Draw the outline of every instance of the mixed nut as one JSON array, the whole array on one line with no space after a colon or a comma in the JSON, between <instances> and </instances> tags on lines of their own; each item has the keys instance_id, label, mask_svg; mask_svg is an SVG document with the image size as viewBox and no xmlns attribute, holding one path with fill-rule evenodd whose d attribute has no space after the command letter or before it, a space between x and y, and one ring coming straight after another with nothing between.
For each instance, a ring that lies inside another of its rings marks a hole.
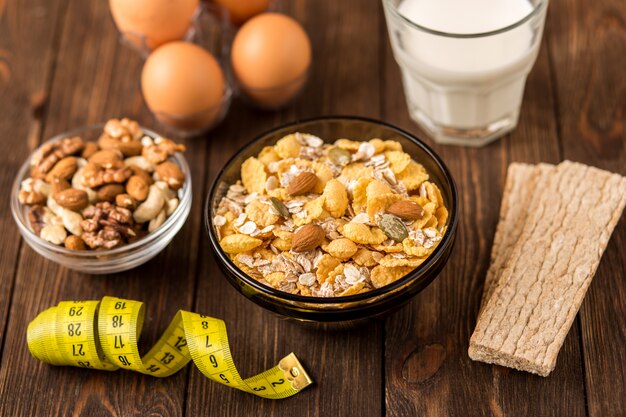
<instances>
[{"instance_id":1,"label":"mixed nut","mask_svg":"<svg viewBox=\"0 0 626 417\"><path fill-rule=\"evenodd\" d=\"M97 142L87 142L79 137L68 137L55 142L44 143L30 158L30 177L22 181L18 197L20 203L29 206L28 218L32 229L39 237L55 245L64 245L67 249L78 250L110 249L133 242L160 227L178 206L179 200L177 192L185 183L185 176L177 164L169 160L175 153L185 151L185 146L166 138L153 138L145 134L137 122L125 118L108 120Z\"/></svg>"},{"instance_id":2,"label":"mixed nut","mask_svg":"<svg viewBox=\"0 0 626 417\"><path fill-rule=\"evenodd\" d=\"M425 168L404 152L400 143L392 140L372 139L366 142L340 139L331 144L311 134L295 133L282 138L273 146L267 146L255 157L248 158L241 166L241 180L231 185L214 212L213 223L222 248L242 271L264 284L283 291L308 296L326 297L352 295L382 287L399 279L423 263L435 249L445 233L447 226L448 212L439 189L429 178Z\"/></svg>"}]
</instances>

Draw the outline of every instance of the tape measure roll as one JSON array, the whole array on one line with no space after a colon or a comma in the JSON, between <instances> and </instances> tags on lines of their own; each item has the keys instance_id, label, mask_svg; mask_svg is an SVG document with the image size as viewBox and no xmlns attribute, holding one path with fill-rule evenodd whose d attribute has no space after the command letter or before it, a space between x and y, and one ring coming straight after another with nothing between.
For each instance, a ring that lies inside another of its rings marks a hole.
<instances>
[{"instance_id":1,"label":"tape measure roll","mask_svg":"<svg viewBox=\"0 0 626 417\"><path fill-rule=\"evenodd\" d=\"M295 355L291 353L282 359L277 366L245 380L241 378L232 360L225 324L222 320L179 310L159 340L143 357L139 355L138 342L144 319L144 306L142 302L112 297L105 297L100 301L65 301L40 313L28 326L27 339L30 352L37 359L52 365L64 365L111 371L121 368L159 377L166 377L180 371L191 359L205 376L217 382L264 398L279 399L292 396L311 384L311 380Z\"/></svg>"}]
</instances>

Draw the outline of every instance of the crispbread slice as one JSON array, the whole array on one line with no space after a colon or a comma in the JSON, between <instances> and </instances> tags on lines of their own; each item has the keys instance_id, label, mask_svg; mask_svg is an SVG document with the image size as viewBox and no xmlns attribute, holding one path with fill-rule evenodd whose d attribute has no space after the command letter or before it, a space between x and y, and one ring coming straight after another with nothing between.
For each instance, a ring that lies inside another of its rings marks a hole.
<instances>
[{"instance_id":1,"label":"crispbread slice","mask_svg":"<svg viewBox=\"0 0 626 417\"><path fill-rule=\"evenodd\" d=\"M497 283L480 316L470 342L469 354L472 359L506 366L546 376L554 369L557 356L596 270L603 252L626 204L626 177L565 160L544 182L538 182L536 187L539 194L528 211L527 220L517 241L497 279Z\"/></svg>"},{"instance_id":2,"label":"crispbread slice","mask_svg":"<svg viewBox=\"0 0 626 417\"><path fill-rule=\"evenodd\" d=\"M548 176L553 173L556 167L549 164L543 164L534 165L522 163L511 163L508 168L498 224L496 230L492 247L490 266L486 275L481 303L481 310L493 293L497 284L497 278L509 257L515 244L520 236L528 214L528 209L536 197L540 194L537 190L537 183L547 180Z\"/></svg>"}]
</instances>

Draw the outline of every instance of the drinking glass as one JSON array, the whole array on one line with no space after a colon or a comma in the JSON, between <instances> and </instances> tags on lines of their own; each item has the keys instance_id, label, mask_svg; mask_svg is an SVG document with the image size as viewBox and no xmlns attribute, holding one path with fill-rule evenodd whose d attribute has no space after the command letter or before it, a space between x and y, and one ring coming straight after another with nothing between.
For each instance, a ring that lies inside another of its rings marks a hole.
<instances>
[{"instance_id":1,"label":"drinking glass","mask_svg":"<svg viewBox=\"0 0 626 417\"><path fill-rule=\"evenodd\" d=\"M401 70L403 86L410 116L438 143L471 146L483 146L510 131L517 125L526 79L537 57L544 25L548 0L506 0L510 2L522 2L529 11L511 24L510 9L499 9L508 14L509 25L503 17L504 26L493 29L493 24L500 21L496 10L485 6L488 1L478 2L472 15L493 13L488 17L492 24L488 30L480 33L463 33L463 19L472 19L472 16L455 16L456 20L445 20L455 12L451 9L448 16L442 15L439 23L433 21L432 28L425 25L426 14L418 15L411 20L404 11L407 2L436 2L440 0L382 0L394 56ZM454 26L450 21L459 23L458 33L435 30L442 21L447 27ZM454 4L454 0L447 0L448 5Z\"/></svg>"}]
</instances>

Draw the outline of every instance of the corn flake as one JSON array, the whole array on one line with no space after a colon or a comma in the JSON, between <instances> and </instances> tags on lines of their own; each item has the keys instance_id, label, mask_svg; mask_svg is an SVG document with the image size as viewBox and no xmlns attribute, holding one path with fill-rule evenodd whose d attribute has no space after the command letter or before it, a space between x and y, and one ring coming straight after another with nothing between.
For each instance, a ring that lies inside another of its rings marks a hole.
<instances>
[{"instance_id":1,"label":"corn flake","mask_svg":"<svg viewBox=\"0 0 626 417\"><path fill-rule=\"evenodd\" d=\"M352 295L360 293L363 288L365 284L364 282L358 282L352 286L343 291L344 292L339 293L339 296L345 296Z\"/></svg>"},{"instance_id":2,"label":"corn flake","mask_svg":"<svg viewBox=\"0 0 626 417\"><path fill-rule=\"evenodd\" d=\"M367 225L353 222L349 222L338 229L341 234L356 243L377 245L388 239L387 238L383 231L376 227L370 229Z\"/></svg>"},{"instance_id":3,"label":"corn flake","mask_svg":"<svg viewBox=\"0 0 626 417\"><path fill-rule=\"evenodd\" d=\"M311 164L311 166L315 172L316 176L318 177L318 181L312 191L317 194L322 193L326 185L329 180L333 179L333 174L330 168L325 164L316 161Z\"/></svg>"},{"instance_id":4,"label":"corn flake","mask_svg":"<svg viewBox=\"0 0 626 417\"><path fill-rule=\"evenodd\" d=\"M340 260L328 254L323 254L320 258L317 263L317 267L316 276L319 283L323 283L328 277L331 271L333 271L337 266L341 264Z\"/></svg>"},{"instance_id":5,"label":"corn flake","mask_svg":"<svg viewBox=\"0 0 626 417\"><path fill-rule=\"evenodd\" d=\"M262 149L257 158L267 167L270 163L279 161L280 159L279 155L276 152L274 147L272 146L267 146Z\"/></svg>"},{"instance_id":6,"label":"corn flake","mask_svg":"<svg viewBox=\"0 0 626 417\"><path fill-rule=\"evenodd\" d=\"M374 180L369 177L358 179L352 188L352 198L353 196L352 207L356 213L364 211L366 209L367 201L367 192L366 192L368 184Z\"/></svg>"},{"instance_id":7,"label":"corn flake","mask_svg":"<svg viewBox=\"0 0 626 417\"><path fill-rule=\"evenodd\" d=\"M387 194L391 194L393 193L390 187L386 184L379 180L375 179L369 183L366 190L368 205L370 200L379 195Z\"/></svg>"},{"instance_id":8,"label":"corn flake","mask_svg":"<svg viewBox=\"0 0 626 417\"><path fill-rule=\"evenodd\" d=\"M380 253L369 250L365 248L359 248L352 258L357 265L361 266L370 267L374 266L378 264L377 257L379 261L383 257Z\"/></svg>"},{"instance_id":9,"label":"corn flake","mask_svg":"<svg viewBox=\"0 0 626 417\"><path fill-rule=\"evenodd\" d=\"M296 138L295 134L290 134L278 140L274 148L279 157L284 159L287 158L296 158L299 154L302 146Z\"/></svg>"},{"instance_id":10,"label":"corn flake","mask_svg":"<svg viewBox=\"0 0 626 417\"><path fill-rule=\"evenodd\" d=\"M405 266L387 267L379 265L372 269L370 276L372 284L376 288L380 288L393 282L401 278L412 271L414 268L409 266Z\"/></svg>"},{"instance_id":11,"label":"corn flake","mask_svg":"<svg viewBox=\"0 0 626 417\"><path fill-rule=\"evenodd\" d=\"M424 167L420 164L414 161L410 161L406 168L399 174L398 173L397 179L403 182L406 187L409 191L418 189L424 181L428 180L429 176Z\"/></svg>"},{"instance_id":12,"label":"corn flake","mask_svg":"<svg viewBox=\"0 0 626 417\"><path fill-rule=\"evenodd\" d=\"M385 140L384 142L385 148L386 150L391 151L402 151L402 146L398 141L390 140Z\"/></svg>"},{"instance_id":13,"label":"corn flake","mask_svg":"<svg viewBox=\"0 0 626 417\"><path fill-rule=\"evenodd\" d=\"M297 226L308 224L315 220L323 218L325 214L328 215L323 208L324 202L324 198L325 197L321 196L309 201L303 206L303 210L307 216L303 217L295 217L294 222Z\"/></svg>"},{"instance_id":14,"label":"corn flake","mask_svg":"<svg viewBox=\"0 0 626 417\"><path fill-rule=\"evenodd\" d=\"M387 267L408 266L414 268L420 265L424 262L425 258L418 258L414 257L408 258L397 258L390 254L388 254L379 261L380 265Z\"/></svg>"},{"instance_id":15,"label":"corn flake","mask_svg":"<svg viewBox=\"0 0 626 417\"><path fill-rule=\"evenodd\" d=\"M375 220L375 215L378 213L383 212L392 204L396 202L405 199L401 195L393 193L383 194L377 195L372 198L368 198L367 205L367 212L372 222Z\"/></svg>"},{"instance_id":16,"label":"corn flake","mask_svg":"<svg viewBox=\"0 0 626 417\"><path fill-rule=\"evenodd\" d=\"M369 139L369 143L373 145L375 150L375 154L383 153L386 149L385 142L379 138L375 138L370 140Z\"/></svg>"},{"instance_id":17,"label":"corn flake","mask_svg":"<svg viewBox=\"0 0 626 417\"><path fill-rule=\"evenodd\" d=\"M262 240L255 238L242 234L234 234L223 237L219 244L225 252L231 254L235 254L249 251L261 245L263 242Z\"/></svg>"},{"instance_id":18,"label":"corn flake","mask_svg":"<svg viewBox=\"0 0 626 417\"><path fill-rule=\"evenodd\" d=\"M360 163L353 163L346 166L342 169L341 173L341 177L349 181L357 180L361 178L371 178L373 171L373 169L364 165Z\"/></svg>"},{"instance_id":19,"label":"corn flake","mask_svg":"<svg viewBox=\"0 0 626 417\"><path fill-rule=\"evenodd\" d=\"M335 179L332 179L327 182L323 192L324 202L323 208L328 211L331 216L338 218L343 216L348 206L348 197L346 188L342 183Z\"/></svg>"},{"instance_id":20,"label":"corn flake","mask_svg":"<svg viewBox=\"0 0 626 417\"><path fill-rule=\"evenodd\" d=\"M248 204L245 208L245 212L250 220L257 224L260 228L275 224L279 220L279 216L272 211L269 206L260 200L256 199Z\"/></svg>"},{"instance_id":21,"label":"corn flake","mask_svg":"<svg viewBox=\"0 0 626 417\"><path fill-rule=\"evenodd\" d=\"M402 244L404 249L404 252L409 255L417 257L425 257L429 255L434 249L434 247L428 249L422 246L417 244L414 240L408 238L403 240Z\"/></svg>"},{"instance_id":22,"label":"corn flake","mask_svg":"<svg viewBox=\"0 0 626 417\"><path fill-rule=\"evenodd\" d=\"M257 159L253 157L249 157L242 165L241 170L241 177L243 185L248 191L250 193L255 192L259 194L263 193L265 189L265 185L267 178L264 165Z\"/></svg>"},{"instance_id":23,"label":"corn flake","mask_svg":"<svg viewBox=\"0 0 626 417\"><path fill-rule=\"evenodd\" d=\"M342 260L346 260L350 258L355 255L358 249L357 245L349 239L345 238L340 238L331 241L324 249L327 252L333 256Z\"/></svg>"},{"instance_id":24,"label":"corn flake","mask_svg":"<svg viewBox=\"0 0 626 417\"><path fill-rule=\"evenodd\" d=\"M411 161L410 155L401 151L386 151L384 154L387 160L389 161L391 170L395 175L399 174L407 168Z\"/></svg>"},{"instance_id":25,"label":"corn flake","mask_svg":"<svg viewBox=\"0 0 626 417\"><path fill-rule=\"evenodd\" d=\"M285 280L285 273L283 272L273 272L265 275L264 278L269 284L275 287L277 287L281 282Z\"/></svg>"},{"instance_id":26,"label":"corn flake","mask_svg":"<svg viewBox=\"0 0 626 417\"><path fill-rule=\"evenodd\" d=\"M349 151L356 152L360 146L361 142L343 138L335 141L334 145L341 148L345 149Z\"/></svg>"}]
</instances>

